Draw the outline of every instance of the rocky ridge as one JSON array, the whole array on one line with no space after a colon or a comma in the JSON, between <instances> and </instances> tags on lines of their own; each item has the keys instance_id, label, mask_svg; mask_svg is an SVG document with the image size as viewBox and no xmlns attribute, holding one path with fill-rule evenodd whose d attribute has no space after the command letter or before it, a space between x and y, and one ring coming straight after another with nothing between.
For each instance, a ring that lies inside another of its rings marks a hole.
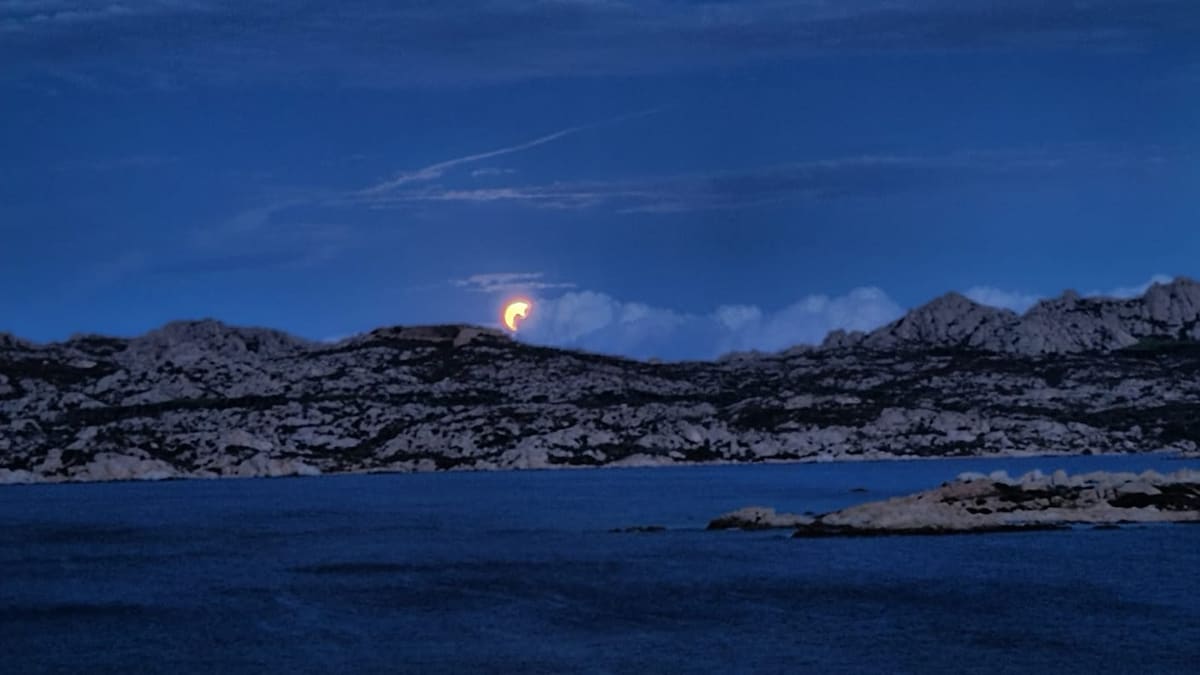
<instances>
[{"instance_id":1,"label":"rocky ridge","mask_svg":"<svg viewBox=\"0 0 1200 675\"><path fill-rule=\"evenodd\" d=\"M858 348L885 350L938 347L961 348L1026 355L1056 354L1107 351L1131 347L1150 339L1186 342L1200 341L1200 283L1181 277L1168 284L1153 284L1141 298L1123 299L1085 297L1069 290L1057 298L1040 301L1024 314L978 304L957 293L950 293L912 311L896 321L869 333L836 331L823 343L826 348Z\"/></svg>"},{"instance_id":2,"label":"rocky ridge","mask_svg":"<svg viewBox=\"0 0 1200 675\"><path fill-rule=\"evenodd\" d=\"M311 342L271 330L228 326L215 321L176 322L134 339L80 334L62 343L34 344L0 333L0 483L151 478L300 475L336 472L618 466L708 462L814 461L958 456L1143 452L1167 448L1194 453L1200 440L1200 284L1181 278L1132 300L1062 298L1040 304L1021 316L947 295L870 334L832 334L824 346L708 362L653 363L524 344L496 331L468 326L387 327L332 344Z\"/></svg>"}]
</instances>

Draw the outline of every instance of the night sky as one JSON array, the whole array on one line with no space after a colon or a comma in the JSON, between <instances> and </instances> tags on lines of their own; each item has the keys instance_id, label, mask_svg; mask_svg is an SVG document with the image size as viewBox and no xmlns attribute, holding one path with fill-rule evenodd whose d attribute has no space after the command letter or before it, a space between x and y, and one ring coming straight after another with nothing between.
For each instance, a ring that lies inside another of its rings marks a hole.
<instances>
[{"instance_id":1,"label":"night sky","mask_svg":"<svg viewBox=\"0 0 1200 675\"><path fill-rule=\"evenodd\" d=\"M1193 0L778 0L732 3L586 0L469 2L289 2L0 0L0 328L34 340L61 340L76 332L135 335L174 319L213 317L235 324L269 326L314 339L333 339L384 325L459 322L494 325L503 300L522 293L536 302L523 339L641 357L692 358L817 341L832 327L872 328L950 289L1015 310L1070 287L1085 293L1130 295L1155 278L1200 275L1200 3Z\"/></svg>"}]
</instances>

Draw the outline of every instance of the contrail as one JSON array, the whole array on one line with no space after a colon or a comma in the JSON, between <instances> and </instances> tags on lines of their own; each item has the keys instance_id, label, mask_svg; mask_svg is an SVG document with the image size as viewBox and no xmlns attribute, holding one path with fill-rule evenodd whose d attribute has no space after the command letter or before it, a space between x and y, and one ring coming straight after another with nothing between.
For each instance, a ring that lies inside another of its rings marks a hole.
<instances>
[{"instance_id":1,"label":"contrail","mask_svg":"<svg viewBox=\"0 0 1200 675\"><path fill-rule=\"evenodd\" d=\"M659 107L628 114L590 124L566 128L520 144L439 162L413 171L403 173L387 181L362 190L357 193L362 196L378 195L409 183L435 179L443 175L448 169L490 158L522 151L555 141L559 139L585 131L615 124L660 112L664 108Z\"/></svg>"}]
</instances>

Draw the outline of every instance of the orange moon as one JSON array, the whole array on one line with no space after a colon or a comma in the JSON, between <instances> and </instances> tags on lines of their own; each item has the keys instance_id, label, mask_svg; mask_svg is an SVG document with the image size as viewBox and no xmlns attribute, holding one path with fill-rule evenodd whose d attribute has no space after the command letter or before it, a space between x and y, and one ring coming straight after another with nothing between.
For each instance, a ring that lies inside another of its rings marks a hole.
<instances>
[{"instance_id":1,"label":"orange moon","mask_svg":"<svg viewBox=\"0 0 1200 675\"><path fill-rule=\"evenodd\" d=\"M503 322L506 328L513 332L518 330L517 323L517 319L526 319L532 306L530 302L523 300L515 300L507 304L504 309L503 316Z\"/></svg>"}]
</instances>

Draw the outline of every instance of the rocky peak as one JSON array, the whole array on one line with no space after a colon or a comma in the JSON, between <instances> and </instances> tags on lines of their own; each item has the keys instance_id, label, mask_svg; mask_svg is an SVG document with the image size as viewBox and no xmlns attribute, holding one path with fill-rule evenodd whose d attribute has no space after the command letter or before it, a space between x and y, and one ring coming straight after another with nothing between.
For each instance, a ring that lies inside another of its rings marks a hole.
<instances>
[{"instance_id":1,"label":"rocky peak","mask_svg":"<svg viewBox=\"0 0 1200 675\"><path fill-rule=\"evenodd\" d=\"M977 347L994 331L1017 320L1017 315L1009 310L999 309L977 303L958 293L951 292L944 295L910 312L900 319L867 335L861 344L876 349L890 349L908 346L932 346L937 347L968 346Z\"/></svg>"},{"instance_id":2,"label":"rocky peak","mask_svg":"<svg viewBox=\"0 0 1200 675\"><path fill-rule=\"evenodd\" d=\"M946 347L965 347L989 351L1028 354L1072 353L1121 349L1148 339L1183 340L1200 340L1200 284L1184 276L1169 283L1152 285L1141 298L1125 299L1085 297L1070 289L1058 297L1039 301L1021 317L1010 311L978 304L957 293L950 293L913 310L900 319L869 334L858 343L870 349L881 350ZM837 330L826 339L825 348L847 347L847 335Z\"/></svg>"},{"instance_id":3,"label":"rocky peak","mask_svg":"<svg viewBox=\"0 0 1200 675\"><path fill-rule=\"evenodd\" d=\"M1180 277L1167 284L1154 284L1146 292L1141 300L1145 317L1153 321L1180 326L1189 323L1194 323L1200 314L1200 283L1189 278Z\"/></svg>"},{"instance_id":4,"label":"rocky peak","mask_svg":"<svg viewBox=\"0 0 1200 675\"><path fill-rule=\"evenodd\" d=\"M1072 290L1066 290L1057 297L1038 300L1025 313L1022 318L1044 314L1056 314L1083 311L1089 311L1090 307L1096 306L1100 303L1110 302L1113 300L1100 298L1085 298L1076 291Z\"/></svg>"},{"instance_id":5,"label":"rocky peak","mask_svg":"<svg viewBox=\"0 0 1200 675\"><path fill-rule=\"evenodd\" d=\"M218 357L233 360L250 360L287 356L311 347L311 343L283 332L261 328L231 326L212 319L171 322L160 328L129 341L126 360L133 362L155 362L169 360L178 364L186 364L205 358Z\"/></svg>"},{"instance_id":6,"label":"rocky peak","mask_svg":"<svg viewBox=\"0 0 1200 675\"><path fill-rule=\"evenodd\" d=\"M757 350L747 350L745 351L735 351L726 353L719 356L716 360L719 363L728 363L745 362L771 358L776 354ZM655 363L662 363L661 359L650 359L646 362Z\"/></svg>"},{"instance_id":7,"label":"rocky peak","mask_svg":"<svg viewBox=\"0 0 1200 675\"><path fill-rule=\"evenodd\" d=\"M353 345L368 345L376 343L408 342L449 343L456 348L475 342L511 342L511 338L499 330L463 324L444 324L424 326L394 326L381 328L347 339L344 344Z\"/></svg>"},{"instance_id":8,"label":"rocky peak","mask_svg":"<svg viewBox=\"0 0 1200 675\"><path fill-rule=\"evenodd\" d=\"M1196 327L1200 316L1200 285L1188 278L1181 277L1167 284L1153 284L1141 297L1125 299L1099 297L1083 298L1069 295L1037 303L1023 318L1011 340L1017 351L1024 353L1057 353L1113 350L1132 346L1147 339L1180 340L1200 340L1200 330Z\"/></svg>"},{"instance_id":9,"label":"rocky peak","mask_svg":"<svg viewBox=\"0 0 1200 675\"><path fill-rule=\"evenodd\" d=\"M867 335L861 331L852 331L848 332L842 329L836 329L829 333L820 345L820 349L826 350L851 348L860 344Z\"/></svg>"},{"instance_id":10,"label":"rocky peak","mask_svg":"<svg viewBox=\"0 0 1200 675\"><path fill-rule=\"evenodd\" d=\"M0 350L28 350L34 348L32 344L9 333L4 332L0 332Z\"/></svg>"}]
</instances>

